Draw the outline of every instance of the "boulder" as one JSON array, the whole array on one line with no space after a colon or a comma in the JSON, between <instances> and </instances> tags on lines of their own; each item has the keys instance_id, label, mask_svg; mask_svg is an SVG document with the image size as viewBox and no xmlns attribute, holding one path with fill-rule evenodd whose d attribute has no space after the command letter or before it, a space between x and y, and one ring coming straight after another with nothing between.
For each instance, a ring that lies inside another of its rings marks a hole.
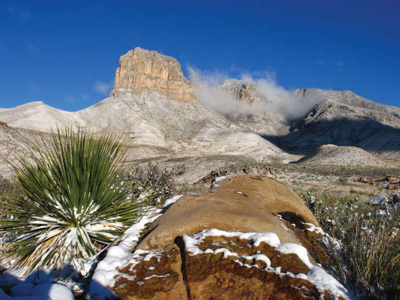
<instances>
[{"instance_id":1,"label":"boulder","mask_svg":"<svg viewBox=\"0 0 400 300\"><path fill-rule=\"evenodd\" d=\"M228 178L217 182L217 187L196 196L185 196L180 199L149 227L144 239L140 242L131 256L119 270L111 287L116 296L122 299L309 299L348 299L348 293L344 287L317 265L313 257L318 260L322 256L315 253L315 249L324 249L322 243L315 245L325 234L318 226L316 219L294 192L284 185L274 180L264 177L246 175Z\"/></svg>"},{"instance_id":2,"label":"boulder","mask_svg":"<svg viewBox=\"0 0 400 300\"><path fill-rule=\"evenodd\" d=\"M275 232L283 242L296 242L296 237L282 227L281 221L273 215L285 212L293 212L304 221L318 226L318 222L302 201L290 188L275 180L266 177L256 176L240 176L227 178L223 181L219 181L216 188L197 196L185 196L178 200L166 213L149 227L150 232L139 246L140 250L161 249L174 242L175 237L185 234L193 234L206 229L216 228L227 231L256 232Z\"/></svg>"}]
</instances>

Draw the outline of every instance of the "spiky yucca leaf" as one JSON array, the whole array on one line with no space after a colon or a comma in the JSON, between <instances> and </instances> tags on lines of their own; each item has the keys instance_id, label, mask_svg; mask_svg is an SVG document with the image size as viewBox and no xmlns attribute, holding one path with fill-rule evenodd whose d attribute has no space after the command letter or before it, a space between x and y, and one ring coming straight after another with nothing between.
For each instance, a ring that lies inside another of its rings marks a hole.
<instances>
[{"instance_id":1,"label":"spiky yucca leaf","mask_svg":"<svg viewBox=\"0 0 400 300\"><path fill-rule=\"evenodd\" d=\"M95 137L81 129L74 131L69 128L54 132L50 141L42 140L34 145L31 157L20 157L12 164L17 176L16 184L23 196L0 201L0 212L9 217L0 220L0 230L7 232L11 240L10 254L17 259L17 266L27 266L31 269L36 268L57 268L70 263L75 258L88 258L122 234L124 230L136 220L138 211L138 204L126 198L130 191L118 178L118 165L125 159L125 154L118 140L109 136Z\"/></svg>"}]
</instances>

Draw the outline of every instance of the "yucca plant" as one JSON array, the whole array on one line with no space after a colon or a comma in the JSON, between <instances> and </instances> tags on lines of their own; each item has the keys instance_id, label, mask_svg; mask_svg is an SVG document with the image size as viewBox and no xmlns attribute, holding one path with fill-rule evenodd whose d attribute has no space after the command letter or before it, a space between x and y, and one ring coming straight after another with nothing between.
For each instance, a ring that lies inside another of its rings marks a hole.
<instances>
[{"instance_id":1,"label":"yucca plant","mask_svg":"<svg viewBox=\"0 0 400 300\"><path fill-rule=\"evenodd\" d=\"M26 266L30 269L51 268L58 268L71 263L77 258L89 258L122 234L124 230L136 220L138 212L138 204L127 197L131 192L119 178L119 166L125 158L125 153L119 140L109 135L96 138L82 129L74 130L67 128L57 130L48 141L43 138L34 144L31 155L18 157L12 164L17 177L16 185L22 196L0 200L0 212L8 217L0 219L0 230L6 233L9 239L9 254L16 259L16 266Z\"/></svg>"}]
</instances>

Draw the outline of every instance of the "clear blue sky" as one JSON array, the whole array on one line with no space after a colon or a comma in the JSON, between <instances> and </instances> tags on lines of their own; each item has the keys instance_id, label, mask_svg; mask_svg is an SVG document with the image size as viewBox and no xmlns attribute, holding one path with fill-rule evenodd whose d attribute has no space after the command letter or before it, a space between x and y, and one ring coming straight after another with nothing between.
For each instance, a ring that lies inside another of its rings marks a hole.
<instances>
[{"instance_id":1,"label":"clear blue sky","mask_svg":"<svg viewBox=\"0 0 400 300\"><path fill-rule=\"evenodd\" d=\"M120 55L137 46L157 51L178 58L184 69L190 65L206 71L239 70L249 72L274 72L279 84L288 89L317 87L339 90L351 90L362 96L378 102L400 106L400 0L371 0L263 1L206 1L150 1L56 0L52 1L34 0L1 0L0 8L0 107L11 107L31 101L41 100L54 107L72 111L84 108L105 98L105 90L112 83Z\"/></svg>"}]
</instances>

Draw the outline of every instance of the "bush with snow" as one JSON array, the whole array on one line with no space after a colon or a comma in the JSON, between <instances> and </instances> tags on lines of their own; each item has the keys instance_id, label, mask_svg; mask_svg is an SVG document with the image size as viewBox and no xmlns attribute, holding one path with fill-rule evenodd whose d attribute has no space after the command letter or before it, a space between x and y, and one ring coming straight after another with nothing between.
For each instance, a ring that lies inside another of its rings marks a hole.
<instances>
[{"instance_id":1,"label":"bush with snow","mask_svg":"<svg viewBox=\"0 0 400 300\"><path fill-rule=\"evenodd\" d=\"M334 266L335 273L344 282L354 287L355 292L366 293L370 296L379 299L391 299L400 294L400 208L395 206L387 207L384 215L379 209L371 207L359 202L357 198L345 199L331 199L322 196L317 199L310 195L302 197L320 223L323 229L332 237L331 241L336 243L330 245Z\"/></svg>"},{"instance_id":2,"label":"bush with snow","mask_svg":"<svg viewBox=\"0 0 400 300\"><path fill-rule=\"evenodd\" d=\"M0 199L0 211L6 218L0 219L0 230L8 236L8 254L16 260L15 268L25 266L28 270L44 268L59 268L68 264L74 264L75 260L91 257L122 234L138 217L138 203L127 196L132 194L131 188L124 185L119 176L119 166L125 158L125 153L119 140L110 136L95 137L81 129L74 131L68 128L58 130L48 142L44 139L33 145L31 155L19 156L13 166L17 176L16 185L21 195Z\"/></svg>"}]
</instances>

